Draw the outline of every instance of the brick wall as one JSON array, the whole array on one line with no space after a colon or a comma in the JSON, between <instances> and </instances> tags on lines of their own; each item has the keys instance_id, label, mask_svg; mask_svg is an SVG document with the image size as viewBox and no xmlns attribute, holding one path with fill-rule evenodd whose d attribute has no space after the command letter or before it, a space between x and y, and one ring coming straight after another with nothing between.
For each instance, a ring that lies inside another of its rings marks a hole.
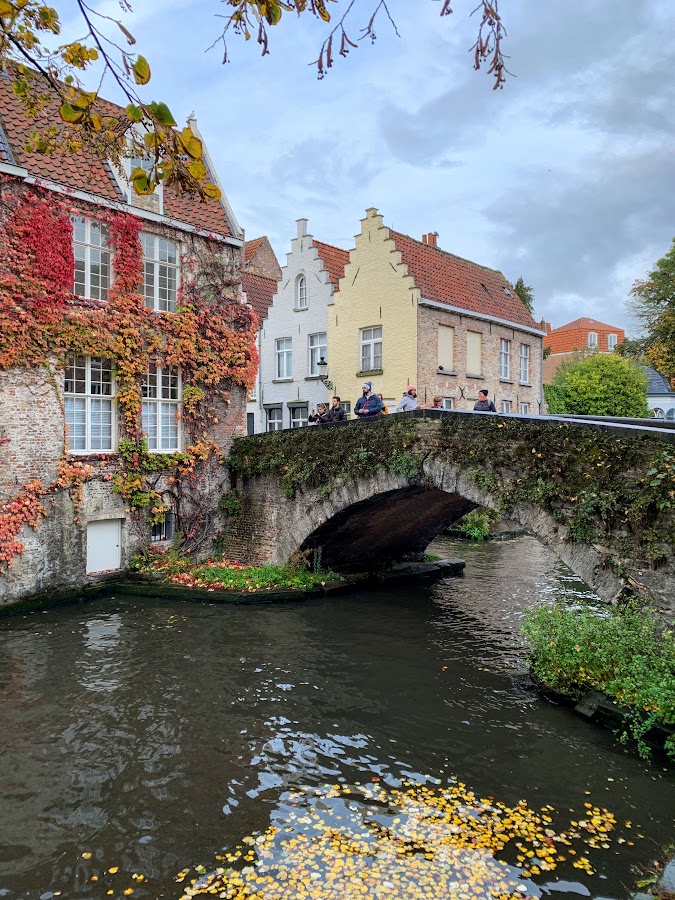
<instances>
[{"instance_id":1,"label":"brick wall","mask_svg":"<svg viewBox=\"0 0 675 900\"><path fill-rule=\"evenodd\" d=\"M418 398L421 404L431 406L435 394L453 399L455 409L473 409L479 390L485 387L500 412L502 400L510 400L512 413L520 413L520 404L528 403L530 415L542 412L543 395L541 386L542 368L542 338L534 334L512 327L492 323L476 318L425 306L421 303L418 308L418 373L417 378ZM454 374L438 371L438 334L440 325L454 328ZM471 372L467 374L467 331L479 332L482 337L482 373ZM510 380L500 378L500 339L511 341ZM529 383L520 383L520 344L529 345ZM481 378L471 377L481 373Z\"/></svg>"},{"instance_id":2,"label":"brick wall","mask_svg":"<svg viewBox=\"0 0 675 900\"><path fill-rule=\"evenodd\" d=\"M615 335L619 344L625 340L625 333L623 329L604 325L600 322L585 327L553 329L545 339L545 347L551 347L551 354L565 353L588 349L588 335L592 332L597 334L597 350L601 352L609 352L608 339L609 334Z\"/></svg>"}]
</instances>

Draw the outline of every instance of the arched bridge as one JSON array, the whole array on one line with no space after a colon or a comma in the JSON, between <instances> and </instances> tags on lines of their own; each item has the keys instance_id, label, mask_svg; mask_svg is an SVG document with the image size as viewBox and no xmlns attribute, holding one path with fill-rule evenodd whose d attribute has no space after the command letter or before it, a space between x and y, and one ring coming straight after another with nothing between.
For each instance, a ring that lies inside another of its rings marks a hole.
<instances>
[{"instance_id":1,"label":"arched bridge","mask_svg":"<svg viewBox=\"0 0 675 900\"><path fill-rule=\"evenodd\" d=\"M320 560L322 566L344 572L376 568L423 549L440 531L477 505L492 508L531 531L606 600L630 592L651 594L665 610L675 614L675 431L642 424L429 410L417 411L367 420L258 435L236 440L230 459L233 489L239 502L223 504L238 511L226 518L223 536L227 555L252 563L284 563L300 552Z\"/></svg>"}]
</instances>

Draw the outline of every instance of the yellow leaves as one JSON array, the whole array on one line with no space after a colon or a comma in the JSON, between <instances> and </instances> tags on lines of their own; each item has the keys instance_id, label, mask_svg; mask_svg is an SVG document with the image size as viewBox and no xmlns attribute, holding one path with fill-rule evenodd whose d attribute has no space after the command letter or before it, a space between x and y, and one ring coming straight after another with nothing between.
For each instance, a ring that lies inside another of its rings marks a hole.
<instances>
[{"instance_id":1,"label":"yellow leaves","mask_svg":"<svg viewBox=\"0 0 675 900\"><path fill-rule=\"evenodd\" d=\"M91 852L85 852L81 854L82 859L88 860L92 858L92 856Z\"/></svg>"},{"instance_id":2,"label":"yellow leaves","mask_svg":"<svg viewBox=\"0 0 675 900\"><path fill-rule=\"evenodd\" d=\"M7 1L9 0L0 0L0 17L6 17L14 15L15 9L12 4Z\"/></svg>"},{"instance_id":3,"label":"yellow leaves","mask_svg":"<svg viewBox=\"0 0 675 900\"><path fill-rule=\"evenodd\" d=\"M151 72L150 67L146 59L142 55L138 55L137 59L132 66L132 72L134 80L136 84L143 85L147 84L150 80L151 76Z\"/></svg>"},{"instance_id":4,"label":"yellow leaves","mask_svg":"<svg viewBox=\"0 0 675 900\"><path fill-rule=\"evenodd\" d=\"M195 135L189 127L184 127L180 133L180 143L183 149L195 160L201 159L203 152L203 148L201 140Z\"/></svg>"},{"instance_id":5,"label":"yellow leaves","mask_svg":"<svg viewBox=\"0 0 675 900\"><path fill-rule=\"evenodd\" d=\"M202 191L204 195L207 199L216 200L220 199L221 195L221 191L215 184L211 183L207 183L202 186Z\"/></svg>"},{"instance_id":6,"label":"yellow leaves","mask_svg":"<svg viewBox=\"0 0 675 900\"><path fill-rule=\"evenodd\" d=\"M203 162L199 159L195 159L188 164L187 168L189 173L199 182L200 182L206 177L207 171Z\"/></svg>"}]
</instances>

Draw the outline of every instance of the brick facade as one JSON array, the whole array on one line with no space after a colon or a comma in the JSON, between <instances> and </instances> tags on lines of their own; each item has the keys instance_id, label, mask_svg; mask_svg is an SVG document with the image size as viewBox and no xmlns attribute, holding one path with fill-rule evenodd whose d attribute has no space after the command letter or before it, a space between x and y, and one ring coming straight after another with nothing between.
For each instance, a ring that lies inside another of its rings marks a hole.
<instances>
[{"instance_id":1,"label":"brick facade","mask_svg":"<svg viewBox=\"0 0 675 900\"><path fill-rule=\"evenodd\" d=\"M612 351L614 347L625 340L625 330L587 317L583 317L554 329L550 330L544 341L544 348L550 351L544 363L543 371L544 383L550 384L558 368L566 360L573 358L577 353L596 352L606 353ZM589 335L595 335L595 339L589 343Z\"/></svg>"}]
</instances>

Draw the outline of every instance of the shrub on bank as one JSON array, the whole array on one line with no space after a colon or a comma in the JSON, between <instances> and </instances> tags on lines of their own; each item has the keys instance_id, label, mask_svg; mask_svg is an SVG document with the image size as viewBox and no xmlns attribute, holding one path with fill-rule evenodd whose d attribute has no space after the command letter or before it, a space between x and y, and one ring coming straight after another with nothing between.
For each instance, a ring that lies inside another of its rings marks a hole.
<instances>
[{"instance_id":1,"label":"shrub on bank","mask_svg":"<svg viewBox=\"0 0 675 900\"><path fill-rule=\"evenodd\" d=\"M650 610L631 605L620 611L613 610L605 615L590 609L572 609L556 605L538 608L526 617L523 630L532 647L531 668L536 677L555 690L579 698L591 688L603 692L629 711L626 730L636 739L640 755L647 756L650 751L643 737L656 724L675 725L675 636ZM675 760L675 735L666 740L665 750Z\"/></svg>"},{"instance_id":2,"label":"shrub on bank","mask_svg":"<svg viewBox=\"0 0 675 900\"><path fill-rule=\"evenodd\" d=\"M154 551L135 560L133 570L140 573L155 574L167 582L191 587L250 593L272 589L307 590L330 581L338 580L339 576L332 571L310 570L301 565L292 563L281 566L269 565L257 567L243 565L235 561L220 559L211 560L201 563L195 563L187 557L172 551L164 552Z\"/></svg>"}]
</instances>

